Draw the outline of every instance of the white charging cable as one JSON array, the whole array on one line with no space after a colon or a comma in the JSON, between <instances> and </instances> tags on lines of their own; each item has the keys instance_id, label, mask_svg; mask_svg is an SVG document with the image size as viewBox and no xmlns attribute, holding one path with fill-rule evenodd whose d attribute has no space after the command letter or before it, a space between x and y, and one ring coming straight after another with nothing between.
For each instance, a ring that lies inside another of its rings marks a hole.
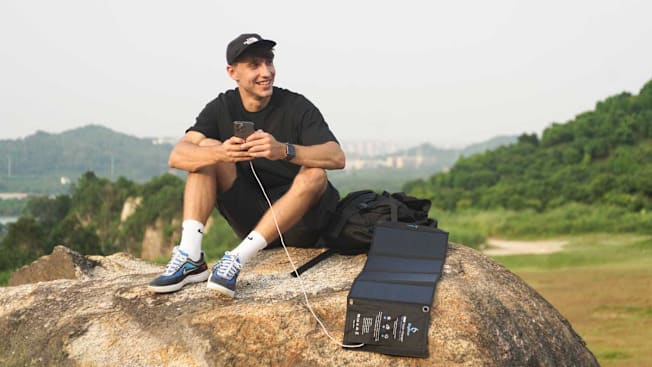
<instances>
[{"instance_id":1,"label":"white charging cable","mask_svg":"<svg viewBox=\"0 0 652 367\"><path fill-rule=\"evenodd\" d=\"M301 286L307 307L317 322L318 322L326 336L333 342L338 345L345 348L358 348L364 346L364 344L358 344L350 345L341 343L330 335L323 323L316 314L313 309L308 298L303 281L290 255L284 242L283 236L279 227L276 215L271 202L253 166L252 160L249 163L253 174L261 189L271 211L274 222L279 235L280 241L291 264L298 280Z\"/></svg>"}]
</instances>

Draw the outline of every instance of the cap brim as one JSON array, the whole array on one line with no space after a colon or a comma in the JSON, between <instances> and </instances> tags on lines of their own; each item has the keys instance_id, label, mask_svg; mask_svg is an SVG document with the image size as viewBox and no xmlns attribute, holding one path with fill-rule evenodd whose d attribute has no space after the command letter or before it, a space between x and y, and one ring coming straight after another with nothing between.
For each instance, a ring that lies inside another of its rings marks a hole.
<instances>
[{"instance_id":1,"label":"cap brim","mask_svg":"<svg viewBox=\"0 0 652 367\"><path fill-rule=\"evenodd\" d=\"M243 52L251 47L262 45L267 45L271 48L275 46L277 42L270 40L261 39L261 40L254 43L246 47L243 51Z\"/></svg>"},{"instance_id":2,"label":"cap brim","mask_svg":"<svg viewBox=\"0 0 652 367\"><path fill-rule=\"evenodd\" d=\"M248 50L253 47L261 47L267 46L271 49L272 48L276 45L276 41L262 39L261 40L256 42L249 45L243 49L236 55L234 55L233 60L230 64L233 64L244 53Z\"/></svg>"}]
</instances>

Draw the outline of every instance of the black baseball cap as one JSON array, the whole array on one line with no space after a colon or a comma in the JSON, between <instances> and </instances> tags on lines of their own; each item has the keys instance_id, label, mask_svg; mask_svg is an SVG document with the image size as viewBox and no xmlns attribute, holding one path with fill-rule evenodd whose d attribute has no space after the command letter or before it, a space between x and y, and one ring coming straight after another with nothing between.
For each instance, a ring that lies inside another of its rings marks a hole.
<instances>
[{"instance_id":1,"label":"black baseball cap","mask_svg":"<svg viewBox=\"0 0 652 367\"><path fill-rule=\"evenodd\" d=\"M228 44L226 54L227 64L232 65L242 53L250 47L254 45L268 45L270 49L276 45L275 41L263 39L260 35L253 33L248 33L246 34L242 34L233 40Z\"/></svg>"}]
</instances>

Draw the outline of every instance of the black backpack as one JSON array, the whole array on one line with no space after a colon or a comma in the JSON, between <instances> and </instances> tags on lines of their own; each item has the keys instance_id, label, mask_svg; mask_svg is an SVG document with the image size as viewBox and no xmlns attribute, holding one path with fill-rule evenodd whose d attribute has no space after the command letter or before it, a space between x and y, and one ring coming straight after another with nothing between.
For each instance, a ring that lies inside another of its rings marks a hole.
<instances>
[{"instance_id":1,"label":"black backpack","mask_svg":"<svg viewBox=\"0 0 652 367\"><path fill-rule=\"evenodd\" d=\"M437 228L437 221L427 217L431 204L430 200L416 198L401 192L391 194L385 191L380 194L370 190L361 190L349 193L345 198L340 200L326 228L322 231L320 244L326 246L328 250L309 261L296 270L300 274L333 254L354 255L365 253L369 250L376 224L383 222L398 222L411 223L422 226ZM297 276L293 271L292 275Z\"/></svg>"},{"instance_id":2,"label":"black backpack","mask_svg":"<svg viewBox=\"0 0 652 367\"><path fill-rule=\"evenodd\" d=\"M437 222L427 216L431 205L430 200L416 198L401 192L391 194L385 191L381 195L369 190L362 190L350 193L339 202L326 230L322 233L322 237L327 247L340 254L353 255L368 252L376 224L382 222L397 222L412 223L420 226L437 227Z\"/></svg>"}]
</instances>

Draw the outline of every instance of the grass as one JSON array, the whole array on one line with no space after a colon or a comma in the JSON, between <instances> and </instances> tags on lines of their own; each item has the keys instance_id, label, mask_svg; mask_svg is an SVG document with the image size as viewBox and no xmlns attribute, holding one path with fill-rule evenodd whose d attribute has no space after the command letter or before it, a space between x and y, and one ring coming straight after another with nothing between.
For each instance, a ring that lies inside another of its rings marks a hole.
<instances>
[{"instance_id":1,"label":"grass","mask_svg":"<svg viewBox=\"0 0 652 367\"><path fill-rule=\"evenodd\" d=\"M495 256L496 260L520 276L548 300L570 321L574 328L583 338L602 366L652 366L652 279L652 236L629 234L592 234L567 237L569 243L562 252L544 255Z\"/></svg>"},{"instance_id":2,"label":"grass","mask_svg":"<svg viewBox=\"0 0 652 367\"><path fill-rule=\"evenodd\" d=\"M517 255L501 257L496 257L503 265L513 270L545 270L580 267L596 267L605 266L612 269L625 267L630 268L652 267L652 242L649 236L618 234L590 234L581 236L565 237L569 241L563 252L541 255Z\"/></svg>"}]
</instances>

